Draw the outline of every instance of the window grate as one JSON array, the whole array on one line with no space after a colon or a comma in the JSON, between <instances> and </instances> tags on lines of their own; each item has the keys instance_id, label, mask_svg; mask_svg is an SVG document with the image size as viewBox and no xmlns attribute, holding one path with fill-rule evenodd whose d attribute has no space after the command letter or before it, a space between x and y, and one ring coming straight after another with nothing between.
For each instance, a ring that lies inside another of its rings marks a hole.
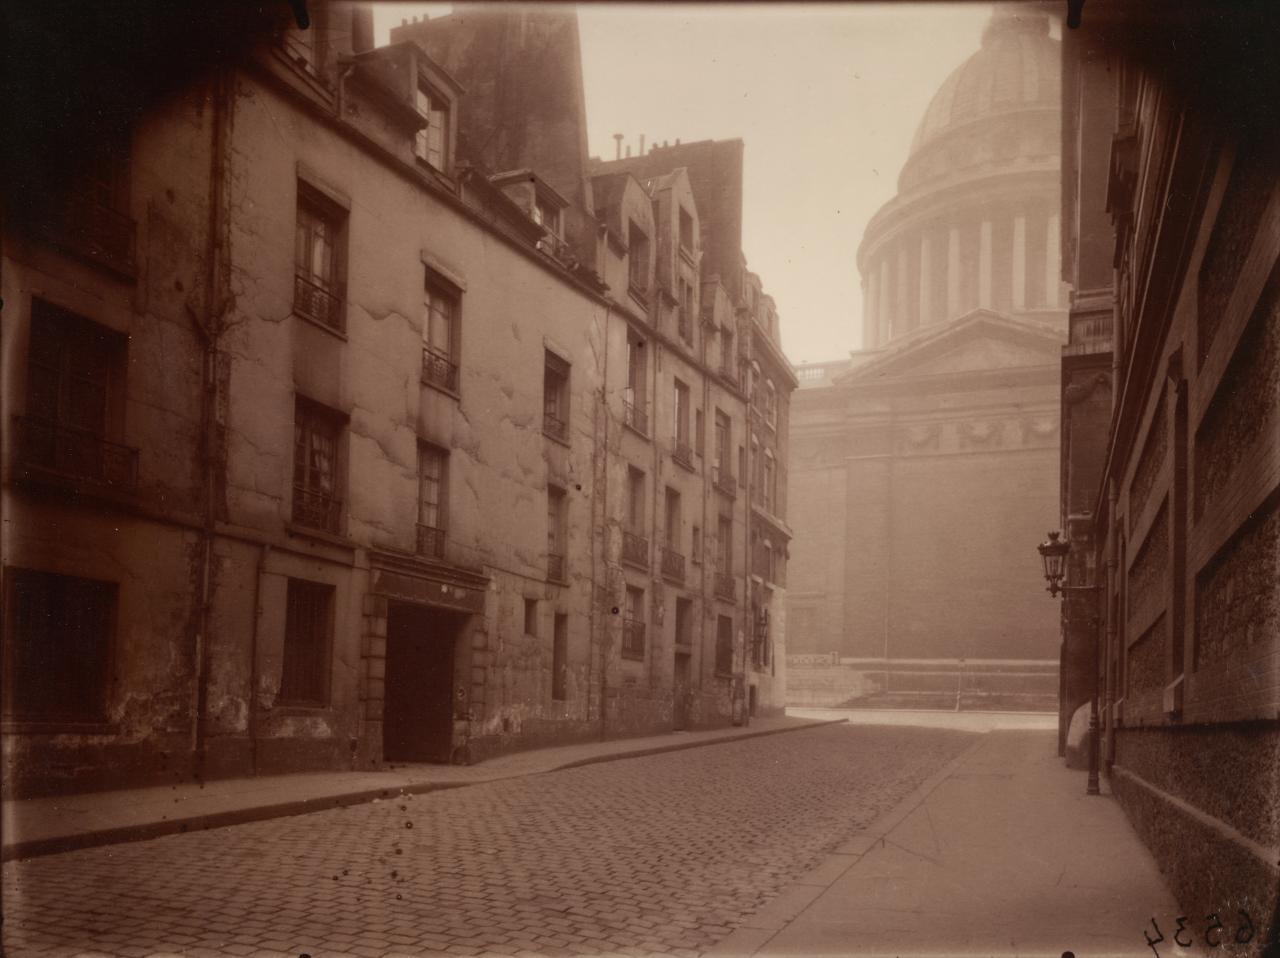
<instances>
[{"instance_id":1,"label":"window grate","mask_svg":"<svg viewBox=\"0 0 1280 958\"><path fill-rule=\"evenodd\" d=\"M278 698L278 704L309 705L327 705L332 602L334 586L290 578L288 582L285 635L281 683Z\"/></svg>"}]
</instances>

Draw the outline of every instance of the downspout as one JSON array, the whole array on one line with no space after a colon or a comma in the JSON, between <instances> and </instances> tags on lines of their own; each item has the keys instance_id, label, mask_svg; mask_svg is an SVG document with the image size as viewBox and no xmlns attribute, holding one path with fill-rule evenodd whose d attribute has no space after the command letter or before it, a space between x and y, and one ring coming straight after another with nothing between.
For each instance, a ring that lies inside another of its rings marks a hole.
<instances>
[{"instance_id":1,"label":"downspout","mask_svg":"<svg viewBox=\"0 0 1280 958\"><path fill-rule=\"evenodd\" d=\"M225 199L227 129L229 113L229 70L216 67L212 79L212 116L209 199L206 245L205 293L202 312L194 324L203 342L201 423L202 427L201 459L203 467L202 542L200 557L200 595L193 653L194 674L192 737L191 743L197 777L202 779L205 769L206 730L205 724L208 696L208 636L211 618L213 544L215 536L215 470L220 460L217 447L218 353L221 322L226 303L220 284L224 267L222 233L226 225L222 210Z\"/></svg>"},{"instance_id":2,"label":"downspout","mask_svg":"<svg viewBox=\"0 0 1280 958\"><path fill-rule=\"evenodd\" d=\"M250 687L248 703L248 727L251 749L251 773L256 777L259 769L258 731L259 727L258 690L260 678L259 647L259 635L262 612L262 595L266 564L272 548L269 543L263 543L259 555L255 577L253 619L250 641Z\"/></svg>"},{"instance_id":3,"label":"downspout","mask_svg":"<svg viewBox=\"0 0 1280 958\"><path fill-rule=\"evenodd\" d=\"M752 614L751 591L751 534L752 530L751 471L754 464L751 458L751 443L753 430L751 370L750 363L740 364L743 372L744 412L744 440L742 448L746 451L741 464L743 468L742 484L744 501L744 533L743 537L744 555L743 576L744 588L743 599L744 617L746 628L742 630L741 669L738 673L737 681L741 694L741 726L749 726L748 661L748 644L754 624ZM742 344L751 333L750 317L745 330L739 332L738 343Z\"/></svg>"},{"instance_id":4,"label":"downspout","mask_svg":"<svg viewBox=\"0 0 1280 958\"><path fill-rule=\"evenodd\" d=\"M608 403L609 399L608 382L611 305L606 303L603 333L603 365L600 401L595 404L595 432L599 433L601 420L603 420L603 433L601 463L601 476L593 477L592 502L592 515L595 516L595 499L598 486L601 499L601 526L603 533L601 548L606 552L604 566L607 581L609 570L607 552L609 539L608 502L609 462L609 426ZM607 691L608 643L609 627L597 631L599 598L596 570L596 551L593 544L592 553L592 594L589 608L591 634L597 638L596 646L599 654L599 713L600 739L605 741L607 730Z\"/></svg>"}]
</instances>

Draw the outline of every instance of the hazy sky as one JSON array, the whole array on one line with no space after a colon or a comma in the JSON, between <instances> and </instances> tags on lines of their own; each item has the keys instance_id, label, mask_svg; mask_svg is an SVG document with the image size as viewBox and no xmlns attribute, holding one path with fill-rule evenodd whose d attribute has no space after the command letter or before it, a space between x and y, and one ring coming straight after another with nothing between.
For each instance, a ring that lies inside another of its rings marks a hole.
<instances>
[{"instance_id":1,"label":"hazy sky","mask_svg":"<svg viewBox=\"0 0 1280 958\"><path fill-rule=\"evenodd\" d=\"M838 358L859 345L862 302L855 253L867 221L896 192L896 179L928 101L949 73L976 49L992 4L696 5L597 4L579 7L589 141L591 154L612 159L617 132L636 150L641 133L648 143L741 137L745 145L744 253L778 304L784 349L793 362ZM376 41L386 43L389 29L402 18L447 13L449 5L375 4Z\"/></svg>"}]
</instances>

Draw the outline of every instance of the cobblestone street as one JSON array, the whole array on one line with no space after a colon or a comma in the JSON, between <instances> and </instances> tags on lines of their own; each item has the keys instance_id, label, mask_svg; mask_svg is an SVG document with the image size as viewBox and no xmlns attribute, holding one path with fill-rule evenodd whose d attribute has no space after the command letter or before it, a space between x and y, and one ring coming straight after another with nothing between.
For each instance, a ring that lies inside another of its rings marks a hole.
<instances>
[{"instance_id":1,"label":"cobblestone street","mask_svg":"<svg viewBox=\"0 0 1280 958\"><path fill-rule=\"evenodd\" d=\"M597 765L290 818L34 859L4 866L4 946L7 955L342 955L447 954L470 955L672 954L690 957L711 946L833 847L873 821L973 741L969 734L935 729L834 726Z\"/></svg>"}]
</instances>

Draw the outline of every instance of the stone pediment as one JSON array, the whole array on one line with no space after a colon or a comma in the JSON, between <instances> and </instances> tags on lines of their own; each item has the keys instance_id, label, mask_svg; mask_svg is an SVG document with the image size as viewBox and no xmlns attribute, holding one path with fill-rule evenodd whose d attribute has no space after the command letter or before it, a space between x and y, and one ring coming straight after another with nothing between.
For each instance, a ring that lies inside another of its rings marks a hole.
<instances>
[{"instance_id":1,"label":"stone pediment","mask_svg":"<svg viewBox=\"0 0 1280 958\"><path fill-rule=\"evenodd\" d=\"M933 328L927 327L891 345L874 358L839 377L835 384L862 384L881 381L987 372L996 370L1058 365L1065 335L1047 327L984 310L977 310L955 321Z\"/></svg>"}]
</instances>

